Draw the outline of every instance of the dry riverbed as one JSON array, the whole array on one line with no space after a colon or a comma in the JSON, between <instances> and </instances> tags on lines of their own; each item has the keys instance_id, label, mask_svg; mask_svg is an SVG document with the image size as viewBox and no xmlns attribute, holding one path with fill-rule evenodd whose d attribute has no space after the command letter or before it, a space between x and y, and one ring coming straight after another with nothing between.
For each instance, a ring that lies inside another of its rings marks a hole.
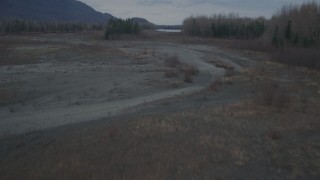
<instances>
[{"instance_id":1,"label":"dry riverbed","mask_svg":"<svg viewBox=\"0 0 320 180\"><path fill-rule=\"evenodd\" d=\"M101 40L89 40L80 36L68 35L44 35L23 37L15 36L11 37L1 37L10 44L8 58L13 59L21 58L18 64L11 64L11 61L0 67L1 91L8 94L1 103L0 118L0 135L19 134L36 130L78 122L93 120L120 114L130 108L147 103L184 94L188 94L200 91L217 78L223 76L225 69L219 69L205 61L204 57L210 53L212 48L204 46L188 46L173 44L167 44L147 42L137 42L117 41L109 42ZM165 78L166 68L165 61L168 56L177 56L180 62L193 66L200 71L193 83L185 83L182 74L174 78ZM25 58L34 59L34 63L26 64L22 63ZM15 39L23 38L23 42L14 44Z\"/></svg>"},{"instance_id":2,"label":"dry riverbed","mask_svg":"<svg viewBox=\"0 0 320 180\"><path fill-rule=\"evenodd\" d=\"M54 34L19 36L0 36L0 179L238 179L318 179L320 175L320 113L320 73L303 68L288 67L271 61L263 53L238 51L220 48L210 43L202 43L195 39L167 34L153 34L140 39L132 40L104 41L99 33L83 33L79 34Z\"/></svg>"}]
</instances>

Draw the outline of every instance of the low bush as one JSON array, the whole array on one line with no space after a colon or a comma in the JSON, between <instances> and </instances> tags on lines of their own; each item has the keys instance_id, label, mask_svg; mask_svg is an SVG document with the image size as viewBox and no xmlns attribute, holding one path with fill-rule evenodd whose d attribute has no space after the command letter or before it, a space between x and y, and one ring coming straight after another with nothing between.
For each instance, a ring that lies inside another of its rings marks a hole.
<instances>
[{"instance_id":1,"label":"low bush","mask_svg":"<svg viewBox=\"0 0 320 180\"><path fill-rule=\"evenodd\" d=\"M170 78L178 77L179 75L178 71L176 70L171 69L167 69L166 71L165 69L165 77Z\"/></svg>"},{"instance_id":2,"label":"low bush","mask_svg":"<svg viewBox=\"0 0 320 180\"><path fill-rule=\"evenodd\" d=\"M184 82L191 83L193 83L193 77L191 76L195 76L199 73L199 69L198 68L194 66L189 64L181 63L178 56L175 55L171 56L165 55L164 60L165 65L168 69L165 70L165 77L170 78L176 77L179 76L179 71L184 74Z\"/></svg>"},{"instance_id":3,"label":"low bush","mask_svg":"<svg viewBox=\"0 0 320 180\"><path fill-rule=\"evenodd\" d=\"M178 56L174 55L173 56L169 56L165 57L165 66L167 67L174 68L178 67L181 63Z\"/></svg>"},{"instance_id":4,"label":"low bush","mask_svg":"<svg viewBox=\"0 0 320 180\"><path fill-rule=\"evenodd\" d=\"M196 67L192 65L186 64L184 64L184 65L180 67L180 71L185 73L186 74L190 74L188 75L194 76L198 74L199 73L199 69Z\"/></svg>"},{"instance_id":5,"label":"low bush","mask_svg":"<svg viewBox=\"0 0 320 180\"><path fill-rule=\"evenodd\" d=\"M215 67L220 68L226 69L229 70L234 70L234 67L230 64L226 62L218 60L213 60L215 61L211 61L209 62L215 66Z\"/></svg>"},{"instance_id":6,"label":"low bush","mask_svg":"<svg viewBox=\"0 0 320 180\"><path fill-rule=\"evenodd\" d=\"M184 65L180 67L180 71L184 73L185 75L185 77L184 82L191 83L193 83L193 77L191 76L195 76L199 73L199 69L192 65L186 64L184 64Z\"/></svg>"},{"instance_id":7,"label":"low bush","mask_svg":"<svg viewBox=\"0 0 320 180\"><path fill-rule=\"evenodd\" d=\"M289 65L298 66L303 66L314 69L320 69L320 53L319 49L313 48L308 49L306 48L286 48L281 51L273 53L273 59L279 62L284 63Z\"/></svg>"},{"instance_id":8,"label":"low bush","mask_svg":"<svg viewBox=\"0 0 320 180\"><path fill-rule=\"evenodd\" d=\"M223 85L222 84L221 79L217 78L219 79L217 79L210 84L208 88L209 91L218 91L219 86Z\"/></svg>"},{"instance_id":9,"label":"low bush","mask_svg":"<svg viewBox=\"0 0 320 180\"><path fill-rule=\"evenodd\" d=\"M271 81L273 82L268 82L262 85L261 90L261 91L257 97L256 99L257 103L263 105L263 106L274 107L278 109L281 109L288 106L290 102L290 97L288 94L288 90L281 86L280 85L278 82L275 82Z\"/></svg>"},{"instance_id":10,"label":"low bush","mask_svg":"<svg viewBox=\"0 0 320 180\"><path fill-rule=\"evenodd\" d=\"M189 83L193 83L193 80L192 75L186 73L184 77L184 82Z\"/></svg>"},{"instance_id":11,"label":"low bush","mask_svg":"<svg viewBox=\"0 0 320 180\"><path fill-rule=\"evenodd\" d=\"M236 72L232 69L225 69L225 74L224 75L225 77L229 77L235 75Z\"/></svg>"}]
</instances>

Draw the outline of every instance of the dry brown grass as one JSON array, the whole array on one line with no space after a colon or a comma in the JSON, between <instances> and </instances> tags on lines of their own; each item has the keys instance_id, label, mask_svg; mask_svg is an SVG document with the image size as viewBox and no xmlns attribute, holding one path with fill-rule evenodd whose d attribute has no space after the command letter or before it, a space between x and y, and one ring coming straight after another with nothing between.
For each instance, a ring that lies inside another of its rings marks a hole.
<instances>
[{"instance_id":1,"label":"dry brown grass","mask_svg":"<svg viewBox=\"0 0 320 180\"><path fill-rule=\"evenodd\" d=\"M37 47L41 47L41 43L38 44L30 40L29 37L11 36L0 36L0 66L5 65L11 65L30 64L38 62L39 62L40 58L38 58L42 55L48 53L44 51L40 51ZM35 47L33 48L24 48L28 46Z\"/></svg>"},{"instance_id":2,"label":"dry brown grass","mask_svg":"<svg viewBox=\"0 0 320 180\"><path fill-rule=\"evenodd\" d=\"M219 44L225 47L229 48L243 51L256 52L269 52L273 50L269 42L264 42L266 41L262 38L258 39L254 39L238 40L234 39L224 40L218 40Z\"/></svg>"},{"instance_id":3,"label":"dry brown grass","mask_svg":"<svg viewBox=\"0 0 320 180\"><path fill-rule=\"evenodd\" d=\"M304 66L313 69L320 69L320 49L318 48L285 48L281 51L277 51L272 54L274 60L283 63L290 65L297 66Z\"/></svg>"},{"instance_id":4,"label":"dry brown grass","mask_svg":"<svg viewBox=\"0 0 320 180\"><path fill-rule=\"evenodd\" d=\"M81 54L85 55L90 54L94 55L101 54L106 54L106 55L110 54L118 56L127 57L128 55L126 52L118 48L105 46L97 43L93 43L95 44L74 44L68 45L68 48L70 48L65 50L67 50L77 54Z\"/></svg>"},{"instance_id":5,"label":"dry brown grass","mask_svg":"<svg viewBox=\"0 0 320 180\"><path fill-rule=\"evenodd\" d=\"M234 67L230 64L224 61L218 60L212 60L208 62L210 63L217 67L218 68L222 68L228 70L234 70Z\"/></svg>"},{"instance_id":6,"label":"dry brown grass","mask_svg":"<svg viewBox=\"0 0 320 180\"><path fill-rule=\"evenodd\" d=\"M316 168L320 160L317 154L317 142L312 140L314 134L320 125L315 114L309 114L309 118L303 118L305 114L294 112L278 114L256 106L248 100L216 108L203 108L174 113L170 113L131 118L128 120L99 123L93 126L88 126L74 129L70 128L55 135L49 135L49 139L32 135L35 142L31 145L26 145L28 138L19 137L19 142L10 141L11 153L0 161L0 179L51 179L51 177L62 179L156 179L216 179L226 179L239 177L235 172L241 169L241 177L251 175L262 178L270 174L277 175L280 168L283 173L280 177L302 177L311 172L318 176L319 172L312 170L305 172L306 168ZM269 165L277 170L264 171L266 161L276 162ZM296 169L297 174L293 175L284 166ZM285 139L291 139L293 131L294 143ZM320 106L314 106L314 111ZM306 133L305 129L313 133ZM295 157L285 159L281 157ZM312 159L307 158L312 155ZM300 133L303 137L299 138Z\"/></svg>"},{"instance_id":7,"label":"dry brown grass","mask_svg":"<svg viewBox=\"0 0 320 180\"><path fill-rule=\"evenodd\" d=\"M320 161L318 154L317 132L320 126L318 119L319 115L319 101L307 102L308 113L298 112L291 106L281 113L268 106L257 104L254 98L217 107L195 108L175 113L167 113L128 118L128 120L105 121L100 124L81 128L69 129L49 139L36 139L33 145L24 145L28 141L21 139L16 143L10 142L10 154L0 161L0 179L7 179L49 179L53 177L61 179L186 179L227 179L240 176L233 173L241 169L241 176L252 175L260 179L271 174L277 177L279 168L283 173L280 177L304 177L311 173L318 177L319 172L308 168L315 169ZM266 162L275 162L269 165L276 170L264 171ZM278 92L279 86L267 85ZM292 175L291 171L284 167L294 168L296 173Z\"/></svg>"},{"instance_id":8,"label":"dry brown grass","mask_svg":"<svg viewBox=\"0 0 320 180\"><path fill-rule=\"evenodd\" d=\"M280 110L290 105L290 98L288 90L277 82L264 82L266 83L262 85L261 90L257 97L256 96L256 101L257 103L265 106L274 107Z\"/></svg>"}]
</instances>

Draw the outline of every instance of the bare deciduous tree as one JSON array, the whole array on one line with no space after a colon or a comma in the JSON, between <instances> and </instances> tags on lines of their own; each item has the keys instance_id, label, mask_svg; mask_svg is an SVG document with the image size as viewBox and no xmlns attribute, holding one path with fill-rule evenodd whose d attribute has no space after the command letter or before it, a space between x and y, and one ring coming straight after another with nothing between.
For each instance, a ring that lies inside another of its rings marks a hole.
<instances>
[{"instance_id":1,"label":"bare deciduous tree","mask_svg":"<svg viewBox=\"0 0 320 180\"><path fill-rule=\"evenodd\" d=\"M261 17L259 18L255 18L239 17L237 14L231 13L227 15L222 14L214 15L210 17L206 16L198 16L196 17L192 16L184 20L182 28L183 32L190 35L207 37L228 38L241 38L245 39L252 38L256 38L260 36L264 33L266 25L266 19Z\"/></svg>"}]
</instances>

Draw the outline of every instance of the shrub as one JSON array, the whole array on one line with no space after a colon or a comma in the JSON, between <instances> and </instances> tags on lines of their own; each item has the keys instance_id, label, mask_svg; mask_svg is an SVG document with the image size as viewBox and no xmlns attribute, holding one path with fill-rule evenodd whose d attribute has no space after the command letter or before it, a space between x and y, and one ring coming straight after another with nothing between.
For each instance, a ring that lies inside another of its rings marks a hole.
<instances>
[{"instance_id":1,"label":"shrub","mask_svg":"<svg viewBox=\"0 0 320 180\"><path fill-rule=\"evenodd\" d=\"M209 91L218 91L219 86L221 86L221 84L222 84L220 79L217 79L211 83L208 88Z\"/></svg>"},{"instance_id":2,"label":"shrub","mask_svg":"<svg viewBox=\"0 0 320 180\"><path fill-rule=\"evenodd\" d=\"M225 69L225 73L224 76L227 77L235 75L235 71L232 69Z\"/></svg>"},{"instance_id":3,"label":"shrub","mask_svg":"<svg viewBox=\"0 0 320 180\"><path fill-rule=\"evenodd\" d=\"M226 62L218 60L216 61L210 61L210 63L212 63L215 67L220 68L226 69L229 70L234 70L234 67L230 64Z\"/></svg>"},{"instance_id":4,"label":"shrub","mask_svg":"<svg viewBox=\"0 0 320 180\"><path fill-rule=\"evenodd\" d=\"M316 69L320 69L320 53L319 49L315 48L305 49L307 48L286 48L282 50L283 51L273 53L273 59L279 62L289 64L287 65L300 66L305 66L309 68Z\"/></svg>"},{"instance_id":5,"label":"shrub","mask_svg":"<svg viewBox=\"0 0 320 180\"><path fill-rule=\"evenodd\" d=\"M199 73L199 69L193 65L181 63L178 56L174 55L175 56L171 56L165 55L165 60L164 62L166 67L168 67L169 68L165 71L165 75L167 78L171 78L179 76L179 71L180 69L180 73L184 73L184 82L191 83L193 82L193 80L192 76L194 76L198 74Z\"/></svg>"},{"instance_id":6,"label":"shrub","mask_svg":"<svg viewBox=\"0 0 320 180\"><path fill-rule=\"evenodd\" d=\"M165 77L169 78L173 78L179 76L178 72L175 70L171 69L167 69L165 72Z\"/></svg>"},{"instance_id":7,"label":"shrub","mask_svg":"<svg viewBox=\"0 0 320 180\"><path fill-rule=\"evenodd\" d=\"M165 66L167 67L174 68L178 67L181 63L178 56L174 55L175 56L169 56L165 57Z\"/></svg>"},{"instance_id":8,"label":"shrub","mask_svg":"<svg viewBox=\"0 0 320 180\"><path fill-rule=\"evenodd\" d=\"M258 96L257 99L258 103L264 106L274 107L278 109L281 109L289 105L290 101L290 97L286 89L280 86L281 85L277 82L266 82L262 87L261 92Z\"/></svg>"},{"instance_id":9,"label":"shrub","mask_svg":"<svg viewBox=\"0 0 320 180\"><path fill-rule=\"evenodd\" d=\"M184 77L184 82L189 83L193 83L193 79L191 75L186 73Z\"/></svg>"},{"instance_id":10,"label":"shrub","mask_svg":"<svg viewBox=\"0 0 320 180\"><path fill-rule=\"evenodd\" d=\"M188 75L194 76L198 74L199 73L199 69L196 67L192 65L186 64L184 64L184 65L180 67L180 71L185 73L186 74L190 74Z\"/></svg>"}]
</instances>

